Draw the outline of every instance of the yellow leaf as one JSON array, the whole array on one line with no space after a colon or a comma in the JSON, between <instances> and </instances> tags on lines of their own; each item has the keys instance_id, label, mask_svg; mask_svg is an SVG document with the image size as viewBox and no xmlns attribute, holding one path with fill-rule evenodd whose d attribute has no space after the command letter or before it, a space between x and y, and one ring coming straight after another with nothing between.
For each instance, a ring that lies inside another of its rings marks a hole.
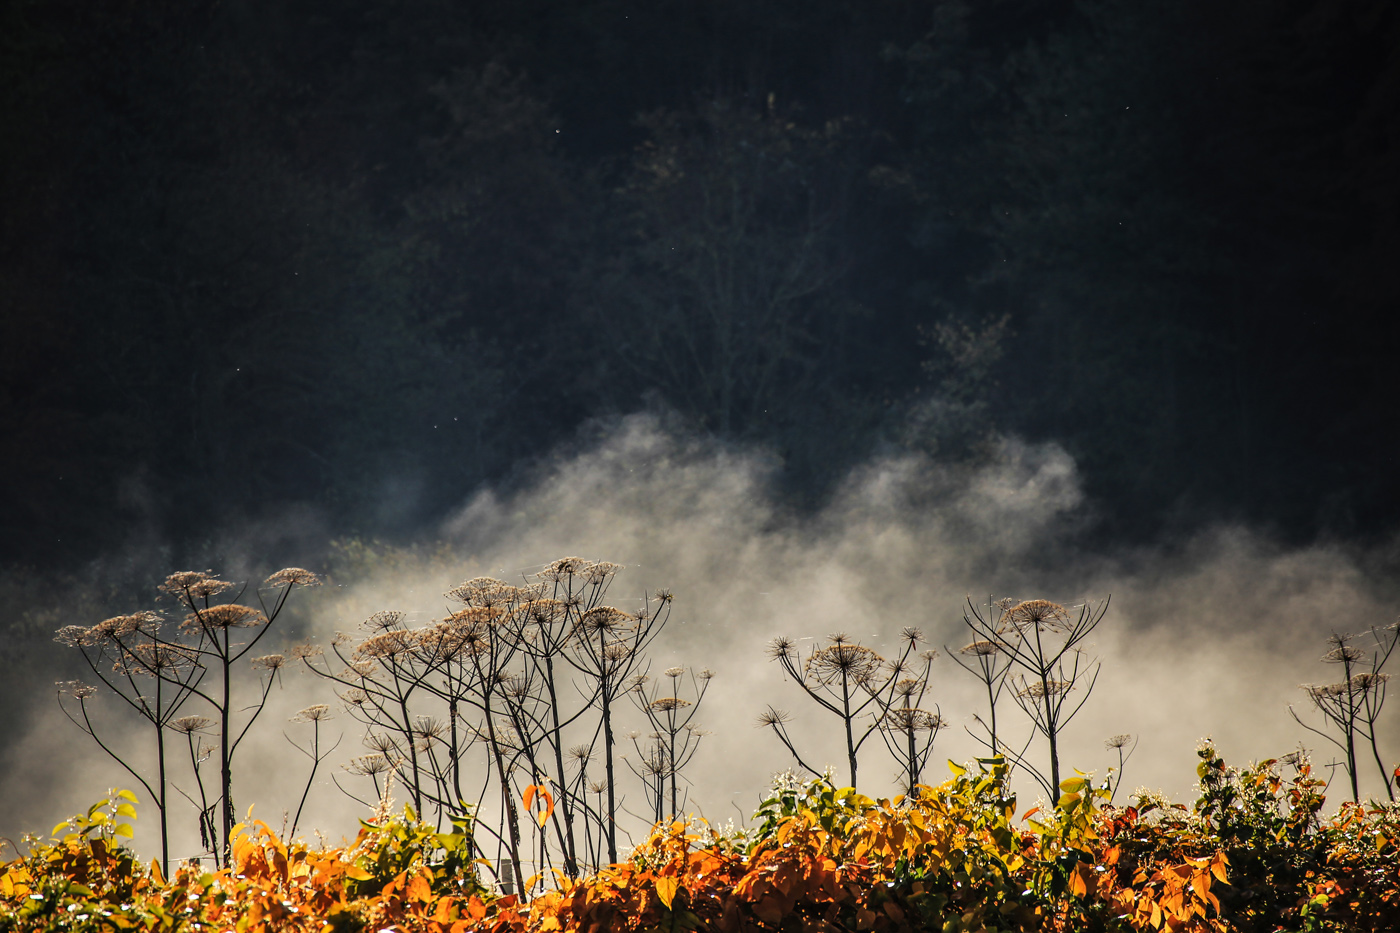
<instances>
[{"instance_id":1,"label":"yellow leaf","mask_svg":"<svg viewBox=\"0 0 1400 933\"><path fill-rule=\"evenodd\" d=\"M116 813L133 819L137 819L137 812L133 806L129 803L120 803L116 809Z\"/></svg>"},{"instance_id":2,"label":"yellow leaf","mask_svg":"<svg viewBox=\"0 0 1400 933\"><path fill-rule=\"evenodd\" d=\"M967 773L967 769L955 763L950 759L948 762L948 766L951 772L957 777L961 777Z\"/></svg>"},{"instance_id":3,"label":"yellow leaf","mask_svg":"<svg viewBox=\"0 0 1400 933\"><path fill-rule=\"evenodd\" d=\"M113 831L114 835L125 838L131 838L135 835L132 828L129 824L118 824Z\"/></svg>"},{"instance_id":4,"label":"yellow leaf","mask_svg":"<svg viewBox=\"0 0 1400 933\"><path fill-rule=\"evenodd\" d=\"M656 891L659 898L665 907L669 910L672 908L672 903L678 888L679 884L677 879L673 877L661 877L656 880Z\"/></svg>"},{"instance_id":5,"label":"yellow leaf","mask_svg":"<svg viewBox=\"0 0 1400 933\"><path fill-rule=\"evenodd\" d=\"M373 876L371 873L359 867L352 865L346 869L345 876L351 880L362 881L372 880Z\"/></svg>"},{"instance_id":6,"label":"yellow leaf","mask_svg":"<svg viewBox=\"0 0 1400 933\"><path fill-rule=\"evenodd\" d=\"M116 796L126 800L134 804L139 802L138 798L131 791L123 789L116 792Z\"/></svg>"}]
</instances>

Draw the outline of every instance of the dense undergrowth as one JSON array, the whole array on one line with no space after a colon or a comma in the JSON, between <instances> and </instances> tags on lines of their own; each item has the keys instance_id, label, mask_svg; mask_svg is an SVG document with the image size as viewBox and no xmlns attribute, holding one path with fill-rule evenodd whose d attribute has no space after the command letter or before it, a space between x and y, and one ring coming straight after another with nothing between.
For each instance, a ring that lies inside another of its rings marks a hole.
<instances>
[{"instance_id":1,"label":"dense undergrowth","mask_svg":"<svg viewBox=\"0 0 1400 933\"><path fill-rule=\"evenodd\" d=\"M533 899L495 893L477 877L472 822L461 819L445 834L419 822L412 811L369 819L348 847L315 849L282 839L260 821L242 825L233 836L231 867L211 872L186 864L163 878L158 861L145 865L119 841L130 834L133 796L122 791L57 828L51 841L28 840L29 852L4 865L0 880L0 931L351 931L535 933L554 931L873 931L1271 931L1400 929L1400 812L1393 806L1346 804L1324 817L1322 785L1302 758L1228 768L1208 742L1199 751L1200 798L1191 807L1139 796L1133 806L1110 806L1107 790L1081 775L1065 780L1057 805L1019 813L1001 759L988 759L912 796L875 800L823 780L779 782L749 831L721 832L699 823L661 823L629 857L577 881L557 874Z\"/></svg>"}]
</instances>

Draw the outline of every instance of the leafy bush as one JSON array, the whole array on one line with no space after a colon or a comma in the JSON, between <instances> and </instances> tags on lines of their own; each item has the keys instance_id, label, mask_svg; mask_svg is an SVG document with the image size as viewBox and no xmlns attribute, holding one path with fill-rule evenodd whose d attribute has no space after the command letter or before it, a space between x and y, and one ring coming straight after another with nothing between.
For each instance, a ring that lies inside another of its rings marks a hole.
<instances>
[{"instance_id":1,"label":"leafy bush","mask_svg":"<svg viewBox=\"0 0 1400 933\"><path fill-rule=\"evenodd\" d=\"M1190 807L1139 796L1136 806L1108 806L1109 790L1082 774L1065 780L1056 806L1018 814L1003 758L982 759L942 783L896 799L872 799L820 777L804 784L785 778L761 805L752 831L727 833L680 822L658 825L630 857L577 880L555 872L555 888L531 900L492 894L476 878L471 821L459 820L448 834L418 821L414 811L364 822L353 845L319 850L284 843L260 821L237 828L232 867L211 873L184 866L168 881L119 845L132 797L116 793L58 829L72 830L4 866L0 878L0 931L197 930L440 933L547 933L829 931L884 933L1003 931L1226 933L1395 930L1400 919L1400 810L1346 803L1334 817L1322 817L1321 786L1302 757L1283 762L1294 772L1285 778L1277 760L1231 769L1207 742L1200 750L1201 797Z\"/></svg>"}]
</instances>

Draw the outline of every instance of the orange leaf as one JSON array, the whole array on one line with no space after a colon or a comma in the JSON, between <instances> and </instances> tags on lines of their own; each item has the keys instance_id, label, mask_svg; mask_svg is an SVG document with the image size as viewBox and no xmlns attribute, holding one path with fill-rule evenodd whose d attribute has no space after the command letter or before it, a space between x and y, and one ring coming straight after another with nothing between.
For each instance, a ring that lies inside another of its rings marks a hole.
<instances>
[{"instance_id":1,"label":"orange leaf","mask_svg":"<svg viewBox=\"0 0 1400 933\"><path fill-rule=\"evenodd\" d=\"M545 810L535 817L542 828L552 813L555 805L553 798L544 784L526 786L521 798L525 809L530 810L537 796L545 801Z\"/></svg>"},{"instance_id":2,"label":"orange leaf","mask_svg":"<svg viewBox=\"0 0 1400 933\"><path fill-rule=\"evenodd\" d=\"M661 901L668 910L672 909L672 903L679 885L677 879L673 877L662 877L656 879L655 885L657 894Z\"/></svg>"}]
</instances>

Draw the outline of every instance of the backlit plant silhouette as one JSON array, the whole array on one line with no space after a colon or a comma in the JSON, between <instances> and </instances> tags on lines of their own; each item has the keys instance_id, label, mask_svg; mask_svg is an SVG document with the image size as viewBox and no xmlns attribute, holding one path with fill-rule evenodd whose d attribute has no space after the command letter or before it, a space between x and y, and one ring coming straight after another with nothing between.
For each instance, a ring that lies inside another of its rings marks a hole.
<instances>
[{"instance_id":1,"label":"backlit plant silhouette","mask_svg":"<svg viewBox=\"0 0 1400 933\"><path fill-rule=\"evenodd\" d=\"M923 654L924 669L905 692L898 685L911 671L911 662L923 638L917 629L905 629L901 635L903 643L899 657L890 661L839 632L829 636L825 647L815 647L805 659L801 658L791 638L779 637L769 643L768 653L814 703L842 720L850 786L857 787L858 755L866 740L877 730L888 736L891 725L898 727L898 718L905 717L906 734L909 739L918 734L928 735L928 748L938 729L929 727L934 720L921 721L915 713L896 713L910 697L925 695L932 653ZM791 716L771 706L759 718L759 726L770 728L801 766L813 774L821 773L801 758L786 727ZM927 758L927 748L916 742L904 765L907 774L916 772Z\"/></svg>"},{"instance_id":2,"label":"backlit plant silhouette","mask_svg":"<svg viewBox=\"0 0 1400 933\"><path fill-rule=\"evenodd\" d=\"M78 648L96 677L154 726L157 740L157 790L98 736L86 709L90 693L78 686L62 691L78 699L82 729L138 779L157 801L161 814L163 859L168 863L166 732L171 727L189 737L204 727L192 728L189 719L180 727L178 713L188 700L197 698L207 704L219 729L219 793L210 805L197 769L201 758L197 751L192 756L203 802L199 825L206 847L226 866L234 817L232 765L236 750L263 709L284 656L274 654L251 659L251 667L260 673L256 700L234 707L234 665L249 655L283 610L293 587L320 585L317 575L299 568L287 568L271 575L253 592L261 608L213 600L235 586L207 572L189 571L171 574L158 588L184 615L173 635L163 634L165 617L152 610L111 618L89 628L69 625L58 632L57 641ZM147 696L139 677L150 683L154 696ZM235 633L253 629L252 636L242 641ZM215 685L205 685L209 672L216 674Z\"/></svg>"},{"instance_id":3,"label":"backlit plant silhouette","mask_svg":"<svg viewBox=\"0 0 1400 933\"><path fill-rule=\"evenodd\" d=\"M364 623L370 634L359 641L342 634L330 647L340 671L315 647L304 646L294 652L312 672L335 683L349 714L367 727L365 740L372 753L352 760L346 769L373 780L377 797L391 777L407 790L416 814L434 813L436 822L475 815L477 830L496 843L515 889L525 892L533 886L524 869L529 854L542 871L559 866L567 878L579 875L581 853L617 858L616 707L669 615L671 595L663 590L631 613L602 602L619 565L567 557L552 563L519 586L485 576L468 581L445 594L460 607L430 625L409 629L401 612L380 612ZM605 774L594 805L585 770L597 751ZM486 804L499 809L499 824L478 817ZM483 769L475 770L472 748L484 751Z\"/></svg>"},{"instance_id":4,"label":"backlit plant silhouette","mask_svg":"<svg viewBox=\"0 0 1400 933\"><path fill-rule=\"evenodd\" d=\"M1400 636L1400 622L1383 628L1371 627L1372 645L1364 649L1351 643L1357 637L1349 634L1334 634L1327 639L1330 647L1321 661L1342 667L1342 679L1335 683L1319 685L1305 684L1302 688L1331 731L1325 731L1306 724L1290 706L1290 715L1304 728L1334 744L1343 751L1353 802L1360 801L1357 744L1358 737L1365 740L1380 771L1388 798L1393 801L1400 776L1384 767L1377 741L1377 723L1386 695L1386 686L1389 676L1382 669L1395 649Z\"/></svg>"},{"instance_id":5,"label":"backlit plant silhouette","mask_svg":"<svg viewBox=\"0 0 1400 933\"><path fill-rule=\"evenodd\" d=\"M975 637L969 652L979 660L974 672L980 672L988 690L995 724L995 706L1004 677L1016 704L1032 722L1034 733L1043 736L1047 743L1047 770L1038 769L1021 753L1012 752L998 740L994 725L984 743L1029 770L1051 800L1057 798L1061 782L1059 739L1062 731L1087 702L1097 680L1102 662L1085 656L1080 646L1102 621L1108 609L1108 599L1096 607L1086 604L1074 611L1047 600L1037 599L1017 602L1006 600L993 606L1000 611L994 623L990 612L985 618L971 600L966 601L964 621ZM1000 673L991 659L1005 657Z\"/></svg>"}]
</instances>

